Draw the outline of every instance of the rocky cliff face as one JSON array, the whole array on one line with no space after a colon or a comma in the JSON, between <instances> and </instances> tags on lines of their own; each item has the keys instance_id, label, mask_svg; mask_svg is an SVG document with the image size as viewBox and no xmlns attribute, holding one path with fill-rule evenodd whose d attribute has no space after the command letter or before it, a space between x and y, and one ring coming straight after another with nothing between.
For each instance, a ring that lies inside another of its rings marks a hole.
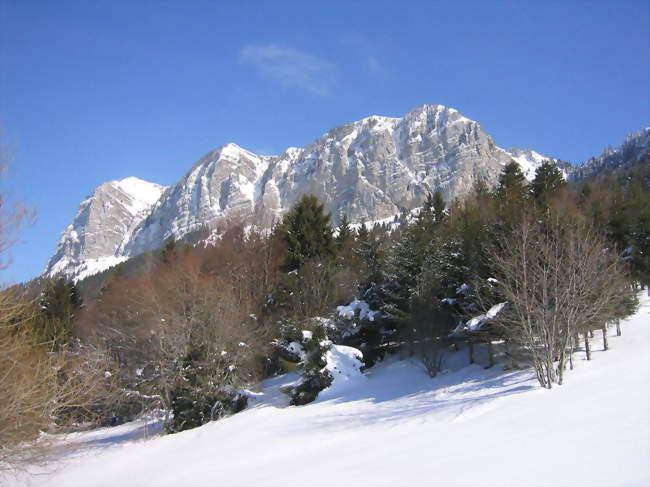
<instances>
[{"instance_id":1,"label":"rocky cliff face","mask_svg":"<svg viewBox=\"0 0 650 487\"><path fill-rule=\"evenodd\" d=\"M466 195L478 178L494 184L503 166L512 159L512 154L496 146L478 123L464 117L456 110L438 105L425 105L414 110L402 118L370 117L335 128L304 149L290 148L280 156L258 156L233 144L228 144L207 155L157 203L148 217L142 221L121 251L125 255L132 255L160 246L169 237L178 238L203 228L217 229L228 221L238 220L264 227L271 225L304 194L315 194L332 214L336 223L344 213L354 222L378 220L393 216L401 210L420 206L428 193L439 188L448 200ZM543 158L535 153L541 159L526 162L529 173Z\"/></svg>"},{"instance_id":2,"label":"rocky cliff face","mask_svg":"<svg viewBox=\"0 0 650 487\"><path fill-rule=\"evenodd\" d=\"M121 245L127 240L136 226L148 213L153 205L160 197L165 187L132 177L117 181L112 181L101 185L86 199L81 203L73 223L66 228L62 234L56 252L49 262L45 271L46 275L63 274L71 278L79 279L115 264L128 257L117 252Z\"/></svg>"},{"instance_id":3,"label":"rocky cliff face","mask_svg":"<svg viewBox=\"0 0 650 487\"><path fill-rule=\"evenodd\" d=\"M354 222L380 220L421 205L429 191L441 190L448 200L465 196L479 178L494 185L504 165L514 159L520 164L529 179L541 161L548 158L533 151L499 149L477 122L467 119L456 110L439 105L424 105L399 118L373 116L332 129L306 148L289 148L279 156L260 156L230 143L204 155L176 185L166 189L143 181L140 186L151 188L147 200L134 198L141 202L138 211L131 211L131 205L120 200L129 197L121 182L106 183L81 205L76 221L64 233L56 253L48 265L47 274L63 273L73 277L161 246L168 238L181 239L197 231L217 233L230 221L239 221L267 229L304 194L315 194L332 214L336 223L344 213Z\"/></svg>"}]
</instances>

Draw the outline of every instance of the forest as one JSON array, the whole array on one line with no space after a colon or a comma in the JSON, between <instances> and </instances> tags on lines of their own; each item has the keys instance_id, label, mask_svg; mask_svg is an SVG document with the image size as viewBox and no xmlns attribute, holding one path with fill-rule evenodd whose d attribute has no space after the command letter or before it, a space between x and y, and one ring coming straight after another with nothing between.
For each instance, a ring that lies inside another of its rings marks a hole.
<instances>
[{"instance_id":1,"label":"forest","mask_svg":"<svg viewBox=\"0 0 650 487\"><path fill-rule=\"evenodd\" d=\"M650 285L650 160L567 183L560 169L550 162L543 163L529 183L515 161L505 166L494 189L479 181L464 200L445 201L441 192L430 193L423 208L402 211L392 222L351 224L345 215L329 215L315 196L305 195L268 233L241 222L231 222L210 246L170 241L163 248L76 284L61 278L42 279L0 291L0 462L15 468L48 458L48 442L38 440L40 433L120 424L149 413L162 416L168 434L186 430L244 410L251 390L264 379L288 371L301 373L299 384L286 391L293 405L308 404L333 381L326 367L327 352L334 344L358 348L367 369L391 354L418 358L432 377L441 372L446 355L465 353L469 364L477 360L477 350L487 350L487 368L500 361L511 367L531 367L541 386L548 389L569 382L575 354L591 355L589 338L602 333L602 349L608 349L606 329L614 325L620 335L619 321L635 311L638 291ZM4 252L13 239L12 231L28 216L4 206L0 231L0 252Z\"/></svg>"}]
</instances>

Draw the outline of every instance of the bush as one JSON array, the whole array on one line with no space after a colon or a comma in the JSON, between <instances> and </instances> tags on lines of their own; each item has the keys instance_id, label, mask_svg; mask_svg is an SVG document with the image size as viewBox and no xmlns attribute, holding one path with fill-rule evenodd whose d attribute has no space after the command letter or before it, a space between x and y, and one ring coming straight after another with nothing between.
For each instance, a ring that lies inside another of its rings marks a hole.
<instances>
[{"instance_id":1,"label":"bush","mask_svg":"<svg viewBox=\"0 0 650 487\"><path fill-rule=\"evenodd\" d=\"M166 425L167 431L171 433L192 429L227 415L234 414L244 409L247 404L247 396L236 390L221 390L211 394L203 389L180 388L173 390L171 407L173 415Z\"/></svg>"},{"instance_id":2,"label":"bush","mask_svg":"<svg viewBox=\"0 0 650 487\"><path fill-rule=\"evenodd\" d=\"M291 405L303 405L315 400L319 392L328 387L332 382L332 376L326 368L327 363L326 358L326 353L331 348L331 343L328 339L324 323L318 319L313 319L305 322L306 329L302 331L301 345L304 351L303 366L303 374L299 384L291 390Z\"/></svg>"}]
</instances>

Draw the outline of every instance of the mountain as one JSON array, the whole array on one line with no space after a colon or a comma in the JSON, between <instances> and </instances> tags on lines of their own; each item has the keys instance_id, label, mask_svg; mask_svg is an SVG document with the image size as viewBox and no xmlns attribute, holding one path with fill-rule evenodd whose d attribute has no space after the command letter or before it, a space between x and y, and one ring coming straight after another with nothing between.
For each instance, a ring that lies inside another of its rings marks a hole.
<instances>
[{"instance_id":1,"label":"mountain","mask_svg":"<svg viewBox=\"0 0 650 487\"><path fill-rule=\"evenodd\" d=\"M600 156L591 158L573 171L572 178L578 180L594 176L602 172L628 166L649 157L650 153L650 127L627 136L623 143L617 148L607 147Z\"/></svg>"},{"instance_id":2,"label":"mountain","mask_svg":"<svg viewBox=\"0 0 650 487\"><path fill-rule=\"evenodd\" d=\"M128 256L119 254L118 250L142 219L146 217L154 204L160 197L165 187L132 177L116 181L112 181L101 185L87 198L81 203L73 223L66 228L62 234L55 254L50 260L45 271L45 275L63 274L70 278L81 279L125 260Z\"/></svg>"},{"instance_id":3,"label":"mountain","mask_svg":"<svg viewBox=\"0 0 650 487\"><path fill-rule=\"evenodd\" d=\"M168 188L137 180L142 191L131 193L123 189L123 180L102 185L81 206L74 223L63 234L56 253L47 266L46 275L63 274L75 278L95 272L122 260L162 246L169 237L178 240L195 234L216 235L228 222L237 221L267 229L304 194L315 194L332 214L335 224L344 213L354 222L382 220L421 205L429 192L440 189L447 200L465 196L479 179L494 185L504 165L514 159L521 165L527 177L531 179L536 168L545 159L561 162L531 150L503 149L497 146L478 123L461 115L457 110L439 105L422 105L401 118L373 116L332 129L306 148L289 148L279 156L260 156L233 144L224 145L201 158L179 182ZM130 194L133 200L139 202L138 211L130 211L130 206L119 201L118 195Z\"/></svg>"}]
</instances>

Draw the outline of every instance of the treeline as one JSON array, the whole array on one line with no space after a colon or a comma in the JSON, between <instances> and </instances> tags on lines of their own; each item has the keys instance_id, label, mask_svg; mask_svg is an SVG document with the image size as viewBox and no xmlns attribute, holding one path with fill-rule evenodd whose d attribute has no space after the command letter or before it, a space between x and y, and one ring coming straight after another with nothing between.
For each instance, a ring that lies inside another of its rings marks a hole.
<instances>
[{"instance_id":1,"label":"treeline","mask_svg":"<svg viewBox=\"0 0 650 487\"><path fill-rule=\"evenodd\" d=\"M75 286L60 279L46 281L37 299L28 300L14 290L2 293L6 311L15 303L15 312L3 312L2 350L21 344L4 368L23 371L3 375L4 402L26 388L21 373L34 382L34 395L57 405L37 411L32 428L10 438L3 432L2 445L31 438L49 425L114 424L157 410L163 413L168 432L194 427L245 408L249 389L264 378L282 371L301 370L302 379L288 392L293 405L311 402L332 380L326 367L328 349L337 343L361 349L367 367L391 352L409 353L421 358L432 376L440 371L445 355L464 348L472 362L476 345L489 349L489 365L495 361L493 343L502 343L509 361L533 366L542 387L562 382L577 350L590 354L588 336L601 329L606 349L606 328L635 310L635 289L650 284L650 180L647 163L585 183L568 185L556 165L543 163L529 184L515 162L506 165L495 189L479 182L464 201L445 202L440 192L432 193L419 211L403 211L392 224L352 225L344 215L335 229L319 200L305 195L270 233L261 233L233 223L217 242L205 248L170 242L144 265L112 271L92 298L83 303ZM0 411L13 411L0 420L0 432L32 406L19 400L0 407ZM73 401L66 399L80 384L86 392ZM51 384L53 398L35 388L37 384ZM58 371L52 376L26 373L39 368Z\"/></svg>"}]
</instances>

